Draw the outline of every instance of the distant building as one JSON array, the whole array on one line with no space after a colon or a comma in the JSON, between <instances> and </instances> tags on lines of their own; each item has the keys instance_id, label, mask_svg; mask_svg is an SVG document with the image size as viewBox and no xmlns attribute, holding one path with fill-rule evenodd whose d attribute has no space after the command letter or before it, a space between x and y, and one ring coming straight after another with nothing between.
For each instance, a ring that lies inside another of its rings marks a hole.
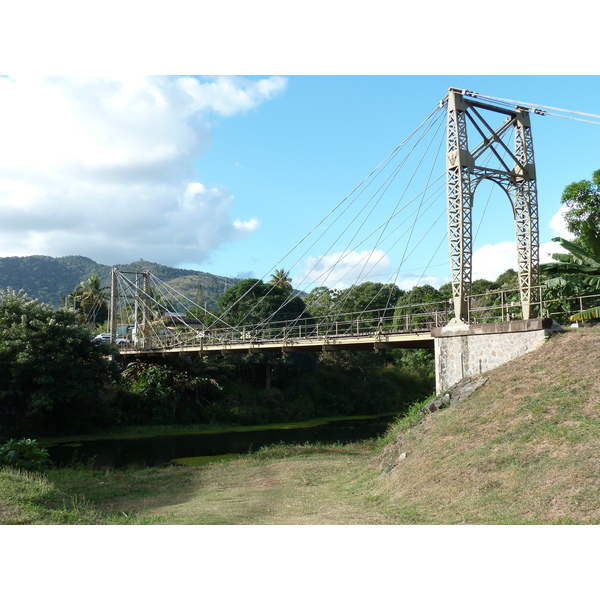
<instances>
[{"instance_id":1,"label":"distant building","mask_svg":"<svg viewBox=\"0 0 600 600\"><path fill-rule=\"evenodd\" d=\"M194 329L203 329L204 325L202 321L196 318L188 317L186 313L169 312L165 312L162 317L161 320L167 329L173 329L177 327L186 327Z\"/></svg>"}]
</instances>

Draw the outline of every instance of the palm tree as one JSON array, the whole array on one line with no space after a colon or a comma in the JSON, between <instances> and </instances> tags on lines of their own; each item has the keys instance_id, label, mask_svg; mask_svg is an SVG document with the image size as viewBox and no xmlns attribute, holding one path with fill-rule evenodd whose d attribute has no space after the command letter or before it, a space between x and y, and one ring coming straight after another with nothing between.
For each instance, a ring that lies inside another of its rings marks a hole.
<instances>
[{"instance_id":1,"label":"palm tree","mask_svg":"<svg viewBox=\"0 0 600 600\"><path fill-rule=\"evenodd\" d=\"M290 291L292 290L291 279L289 276L289 271L285 271L284 269L276 269L274 273L271 275L271 279L269 282L269 284L280 289Z\"/></svg>"},{"instance_id":2,"label":"palm tree","mask_svg":"<svg viewBox=\"0 0 600 600\"><path fill-rule=\"evenodd\" d=\"M569 253L553 253L552 258L557 262L540 265L540 272L551 277L544 282L548 290L560 290L563 296L586 296L600 293L600 232L595 229L592 221L589 219L581 224L580 237L572 242L559 237L553 238ZM600 306L593 306L569 317L571 321L576 321L600 318Z\"/></svg>"},{"instance_id":3,"label":"palm tree","mask_svg":"<svg viewBox=\"0 0 600 600\"><path fill-rule=\"evenodd\" d=\"M93 274L80 283L75 290L74 295L76 301L79 309L86 315L86 321L95 327L97 321L106 320L108 313L108 288L102 284L99 274Z\"/></svg>"}]
</instances>

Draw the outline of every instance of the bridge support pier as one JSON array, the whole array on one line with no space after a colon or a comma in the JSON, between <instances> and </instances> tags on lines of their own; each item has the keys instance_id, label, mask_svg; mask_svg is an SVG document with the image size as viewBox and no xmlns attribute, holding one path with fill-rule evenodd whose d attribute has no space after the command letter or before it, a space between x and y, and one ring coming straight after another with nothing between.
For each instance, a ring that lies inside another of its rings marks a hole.
<instances>
[{"instance_id":1,"label":"bridge support pier","mask_svg":"<svg viewBox=\"0 0 600 600\"><path fill-rule=\"evenodd\" d=\"M550 318L537 318L527 320L480 324L449 326L433 329L436 370L436 393L441 394L462 379L479 375L538 348L553 333L562 328Z\"/></svg>"}]
</instances>

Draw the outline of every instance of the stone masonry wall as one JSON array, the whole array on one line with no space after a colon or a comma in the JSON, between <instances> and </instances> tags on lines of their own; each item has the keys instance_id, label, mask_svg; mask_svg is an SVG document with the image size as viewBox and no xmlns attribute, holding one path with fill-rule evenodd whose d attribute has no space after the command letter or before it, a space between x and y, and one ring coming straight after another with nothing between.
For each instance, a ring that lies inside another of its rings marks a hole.
<instances>
[{"instance_id":1,"label":"stone masonry wall","mask_svg":"<svg viewBox=\"0 0 600 600\"><path fill-rule=\"evenodd\" d=\"M433 331L435 347L436 367L436 390L439 395L464 378L480 375L526 353L538 348L557 327L550 319L533 319L528 321L478 325L469 325L439 328Z\"/></svg>"}]
</instances>

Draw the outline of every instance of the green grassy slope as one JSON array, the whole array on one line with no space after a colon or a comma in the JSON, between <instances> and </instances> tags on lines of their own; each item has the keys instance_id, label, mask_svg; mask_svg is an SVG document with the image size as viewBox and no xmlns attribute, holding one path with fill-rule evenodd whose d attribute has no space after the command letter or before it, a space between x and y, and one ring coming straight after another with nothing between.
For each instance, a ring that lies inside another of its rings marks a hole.
<instances>
[{"instance_id":1,"label":"green grassy slope","mask_svg":"<svg viewBox=\"0 0 600 600\"><path fill-rule=\"evenodd\" d=\"M426 417L417 427L405 432L398 430L389 436L392 442L383 453L380 463L384 473L377 485L376 495L384 497L413 523L600 523L600 381L597 374L600 364L600 327L564 332L553 337L542 347L489 373L489 381L462 403Z\"/></svg>"}]
</instances>

